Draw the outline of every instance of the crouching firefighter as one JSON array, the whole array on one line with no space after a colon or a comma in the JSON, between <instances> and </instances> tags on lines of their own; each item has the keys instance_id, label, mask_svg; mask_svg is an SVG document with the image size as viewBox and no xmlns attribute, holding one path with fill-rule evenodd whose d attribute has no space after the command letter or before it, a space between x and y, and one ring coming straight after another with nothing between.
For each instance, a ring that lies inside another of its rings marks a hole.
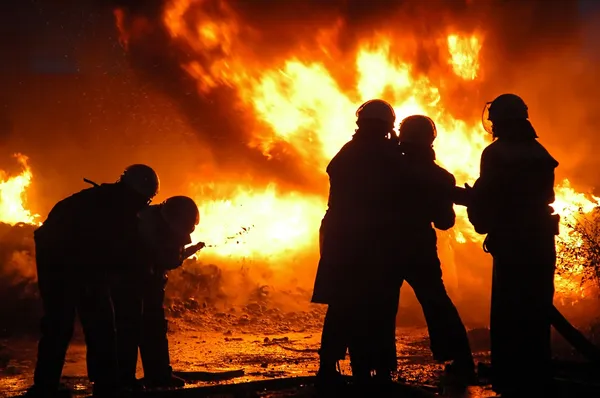
<instances>
[{"instance_id":1,"label":"crouching firefighter","mask_svg":"<svg viewBox=\"0 0 600 398\"><path fill-rule=\"evenodd\" d=\"M428 116L415 115L405 118L401 123L399 129L399 147L403 157L403 166L412 173L410 187L404 195L401 222L398 226L402 242L400 266L401 284L404 280L412 287L418 300L421 304L428 328L433 356L435 360L442 362L453 361L452 366L448 367L461 384L470 384L475 382L475 367L466 330L457 310L446 291L442 277L442 270L437 251L437 238L435 229L448 230L454 226L456 217L454 212L452 195L455 185L455 176L436 164L433 143L437 135L435 123Z\"/></svg>"},{"instance_id":2,"label":"crouching firefighter","mask_svg":"<svg viewBox=\"0 0 600 398\"><path fill-rule=\"evenodd\" d=\"M120 340L119 351L122 381L127 384L135 383L135 377L138 348L140 352L144 374L144 383L146 388L160 388L181 387L185 384L184 380L173 375L170 360L167 333L167 322L163 305L168 277L167 271L175 269L182 265L183 261L204 247L203 242L184 248L191 243L191 235L199 221L199 211L197 205L191 198L183 196L174 196L160 204L150 206L139 213L139 231L142 246L144 270L140 293L141 305L140 318L138 322L132 322L131 318L132 314L127 312L127 301L135 303L135 292L128 297L125 293L115 300L118 336ZM132 330L132 324L138 328Z\"/></svg>"},{"instance_id":3,"label":"crouching firefighter","mask_svg":"<svg viewBox=\"0 0 600 398\"><path fill-rule=\"evenodd\" d=\"M114 397L118 389L118 370L114 316L110 295L110 280L125 261L133 261L138 256L135 250L137 238L137 213L148 205L159 189L159 179L154 170L146 165L137 164L127 167L116 183L101 184L81 191L57 203L50 212L44 223L34 233L39 288L44 310L33 386L27 395L49 397L58 393L60 379L67 349L72 336L76 313L80 319L85 336L89 379L93 382L94 396Z\"/></svg>"},{"instance_id":4,"label":"crouching firefighter","mask_svg":"<svg viewBox=\"0 0 600 398\"><path fill-rule=\"evenodd\" d=\"M551 380L551 351L550 338L556 256L555 237L558 233L559 217L549 205L555 201L554 184L554 173L558 163L537 140L538 136L529 119L528 108L521 98L513 94L503 94L485 106L482 119L485 129L492 134L494 141L482 153L479 178L470 191L470 200L467 208L470 221L478 233L487 235L484 248L493 256L493 274L491 315L492 385L495 391L504 395L539 393L539 389L549 388ZM536 391L527 391L529 385Z\"/></svg>"},{"instance_id":5,"label":"crouching firefighter","mask_svg":"<svg viewBox=\"0 0 600 398\"><path fill-rule=\"evenodd\" d=\"M389 377L391 371L396 370L396 356L384 347L385 331L390 329L388 313L396 307L399 289L398 278L394 275L396 243L394 237L396 206L402 188L398 155L394 132L395 112L389 104L381 100L371 100L362 105L356 113L358 130L331 161L327 168L330 181L328 208L320 228L321 251L312 300L316 303L328 304L322 335L318 381L320 386L329 387L339 383L341 379L335 364L345 357L346 349L349 350L353 377L356 383L363 384L371 381L371 375L374 370L378 376Z\"/></svg>"}]
</instances>

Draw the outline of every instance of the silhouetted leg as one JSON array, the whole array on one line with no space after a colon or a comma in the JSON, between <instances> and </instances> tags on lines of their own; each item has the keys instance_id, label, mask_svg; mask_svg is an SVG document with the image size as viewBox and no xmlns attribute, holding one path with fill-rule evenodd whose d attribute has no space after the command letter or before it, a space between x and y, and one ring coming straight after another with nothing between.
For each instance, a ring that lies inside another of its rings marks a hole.
<instances>
[{"instance_id":1,"label":"silhouetted leg","mask_svg":"<svg viewBox=\"0 0 600 398\"><path fill-rule=\"evenodd\" d=\"M494 274L492 298L491 328L493 387L498 392L521 392L529 386L534 386L538 389L547 387L551 381L550 314L554 291L554 275L555 259L554 238L546 237L520 242L512 242L498 253L494 253Z\"/></svg>"},{"instance_id":2,"label":"silhouetted leg","mask_svg":"<svg viewBox=\"0 0 600 398\"><path fill-rule=\"evenodd\" d=\"M112 288L111 292L114 308L116 332L117 334L117 350L119 366L119 380L123 386L132 386L136 380L136 369L138 354L138 349L141 339L142 299L136 287L138 282L133 279L126 278L122 280Z\"/></svg>"},{"instance_id":3,"label":"silhouetted leg","mask_svg":"<svg viewBox=\"0 0 600 398\"><path fill-rule=\"evenodd\" d=\"M369 377L372 370L378 371L381 375L396 370L395 327L395 316L399 293L394 294L390 291L382 292L381 297L371 297L363 303L357 305L353 308L349 339L349 350L353 375L360 382Z\"/></svg>"},{"instance_id":4,"label":"silhouetted leg","mask_svg":"<svg viewBox=\"0 0 600 398\"><path fill-rule=\"evenodd\" d=\"M396 317L398 309L400 290L400 283L397 286L391 287L381 299L381 303L377 306L379 310L374 312L372 322L374 327L370 330L372 334L371 338L375 343L374 349L377 356L374 366L377 377L385 381L390 379L391 373L397 371L396 335L395 337L396 327Z\"/></svg>"},{"instance_id":5,"label":"silhouetted leg","mask_svg":"<svg viewBox=\"0 0 600 398\"><path fill-rule=\"evenodd\" d=\"M355 383L360 384L366 383L370 380L371 372L375 366L373 345L371 328L378 326L370 324L369 308L363 305L357 305L349 315L348 336L348 348L353 379Z\"/></svg>"},{"instance_id":6,"label":"silhouetted leg","mask_svg":"<svg viewBox=\"0 0 600 398\"><path fill-rule=\"evenodd\" d=\"M437 361L444 361L453 360L465 366L474 367L473 359L466 329L455 306L448 295L443 282L440 261L436 259L429 264L415 263L408 273L406 279L413 289L418 300L422 307L427 323L433 356Z\"/></svg>"},{"instance_id":7,"label":"silhouetted leg","mask_svg":"<svg viewBox=\"0 0 600 398\"><path fill-rule=\"evenodd\" d=\"M98 284L86 286L81 295L78 307L78 311L85 337L87 352L88 375L94 386L95 391L113 391L118 386L118 367L116 334L113 307L108 286Z\"/></svg>"},{"instance_id":8,"label":"silhouetted leg","mask_svg":"<svg viewBox=\"0 0 600 398\"><path fill-rule=\"evenodd\" d=\"M41 323L41 335L38 346L38 354L34 377L34 384L36 388L52 391L58 389L66 354L73 332L76 310L76 298L74 291L77 287L66 279L66 275L60 272L61 265L48 263L39 254L36 259L38 271L38 284L43 305L44 314Z\"/></svg>"},{"instance_id":9,"label":"silhouetted leg","mask_svg":"<svg viewBox=\"0 0 600 398\"><path fill-rule=\"evenodd\" d=\"M170 360L168 338L168 322L166 318L164 306L165 291L167 280L167 274L158 274L150 277L144 287L144 300L142 324L142 334L140 350L144 372L145 384L151 387L171 386L175 387L185 385L184 381L178 378L173 375Z\"/></svg>"},{"instance_id":10,"label":"silhouetted leg","mask_svg":"<svg viewBox=\"0 0 600 398\"><path fill-rule=\"evenodd\" d=\"M346 313L350 310L342 306L329 305L324 321L323 329L321 339L321 347L319 351L321 368L335 371L335 367L337 362L345 358L348 345L348 340L347 336L349 331L349 327L348 318L350 314Z\"/></svg>"}]
</instances>

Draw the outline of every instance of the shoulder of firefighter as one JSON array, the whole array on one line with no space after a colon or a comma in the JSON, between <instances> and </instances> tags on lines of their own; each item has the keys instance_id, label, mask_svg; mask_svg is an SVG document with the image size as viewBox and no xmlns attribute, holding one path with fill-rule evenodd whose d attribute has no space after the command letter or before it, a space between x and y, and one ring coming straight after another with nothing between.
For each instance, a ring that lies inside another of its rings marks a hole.
<instances>
[{"instance_id":1,"label":"shoulder of firefighter","mask_svg":"<svg viewBox=\"0 0 600 398\"><path fill-rule=\"evenodd\" d=\"M555 169L559 164L539 141L535 140L519 142L497 140L484 149L481 157L480 174L484 175L489 172L493 173L497 170L501 170L512 167L521 167L524 169L527 167L537 167L549 169Z\"/></svg>"},{"instance_id":2,"label":"shoulder of firefighter","mask_svg":"<svg viewBox=\"0 0 600 398\"><path fill-rule=\"evenodd\" d=\"M108 265L113 264L134 263L138 257L137 251L136 216L135 212L126 207L118 188L111 184L103 184L91 188L85 189L57 203L43 224L34 234L36 246L52 248L62 255L73 260L85 258L86 264Z\"/></svg>"},{"instance_id":3,"label":"shoulder of firefighter","mask_svg":"<svg viewBox=\"0 0 600 398\"><path fill-rule=\"evenodd\" d=\"M139 222L139 230L148 260L153 268L159 268L163 270L170 270L175 269L182 265L184 259L184 248L191 240L189 235L184 238L175 235L165 222L161 214L161 205L152 205L140 212L138 216Z\"/></svg>"},{"instance_id":4,"label":"shoulder of firefighter","mask_svg":"<svg viewBox=\"0 0 600 398\"><path fill-rule=\"evenodd\" d=\"M98 186L94 186L75 193L59 201L50 211L46 219L42 224L35 232L36 239L53 239L70 238L80 236L83 229L95 229L95 222L99 218L103 218L97 216L98 212L102 212L106 206L107 199L105 189Z\"/></svg>"},{"instance_id":5,"label":"shoulder of firefighter","mask_svg":"<svg viewBox=\"0 0 600 398\"><path fill-rule=\"evenodd\" d=\"M549 204L554 201L554 170L559 164L537 140L520 142L497 140L486 148L482 154L480 176L473 187L471 194L471 199L467 209L469 218L476 231L481 234L489 233L492 229L505 228L510 224L537 223L544 223L550 219ZM520 213L516 216L512 217L516 211Z\"/></svg>"}]
</instances>

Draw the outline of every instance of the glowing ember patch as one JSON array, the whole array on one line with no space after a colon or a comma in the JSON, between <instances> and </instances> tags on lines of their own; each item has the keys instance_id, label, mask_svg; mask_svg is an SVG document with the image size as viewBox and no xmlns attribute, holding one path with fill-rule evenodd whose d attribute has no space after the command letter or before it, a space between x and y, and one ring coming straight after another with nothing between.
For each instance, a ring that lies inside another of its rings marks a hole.
<instances>
[{"instance_id":1,"label":"glowing ember patch","mask_svg":"<svg viewBox=\"0 0 600 398\"><path fill-rule=\"evenodd\" d=\"M0 170L0 222L12 225L20 223L39 224L37 220L40 216L36 214L32 214L30 210L26 209L24 196L27 188L30 186L33 176L31 171L27 163L28 157L17 153L15 156L18 162L22 165L23 169L22 173L16 176L9 177L6 172Z\"/></svg>"},{"instance_id":2,"label":"glowing ember patch","mask_svg":"<svg viewBox=\"0 0 600 398\"><path fill-rule=\"evenodd\" d=\"M465 37L461 37L457 35L450 35L447 39L448 49L451 56L449 63L452 67L455 74L466 80L474 80L477 76L479 68L479 53L482 47L479 38L475 36Z\"/></svg>"}]
</instances>

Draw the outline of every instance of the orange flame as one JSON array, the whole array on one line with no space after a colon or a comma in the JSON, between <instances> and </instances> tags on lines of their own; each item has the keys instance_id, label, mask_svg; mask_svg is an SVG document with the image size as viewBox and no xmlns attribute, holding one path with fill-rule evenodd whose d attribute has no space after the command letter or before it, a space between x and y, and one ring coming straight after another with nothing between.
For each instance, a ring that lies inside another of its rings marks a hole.
<instances>
[{"instance_id":1,"label":"orange flame","mask_svg":"<svg viewBox=\"0 0 600 398\"><path fill-rule=\"evenodd\" d=\"M450 35L447 39L448 48L451 56L449 63L452 66L454 73L464 79L473 80L477 77L479 66L479 53L482 47L480 41L477 36L465 37L461 37L457 35Z\"/></svg>"},{"instance_id":2,"label":"orange flame","mask_svg":"<svg viewBox=\"0 0 600 398\"><path fill-rule=\"evenodd\" d=\"M479 120L458 120L443 107L450 99L442 99L439 88L426 76L416 73L411 64L390 52L390 38L376 31L371 40L358 48L354 58L356 78L352 87L342 86L319 57L333 53L321 43L318 54L311 57L302 50L302 58L291 57L267 67L254 56L248 43L255 33L245 26L225 1L209 2L205 0L171 0L165 9L163 21L174 41L196 52L198 60L181 66L198 82L199 91L209 91L220 84L235 87L244 106L252 110L264 127L255 132L249 146L260 148L267 157L276 143L282 141L292 144L315 171L322 173L329 160L351 136L355 127L352 116L356 108L368 98L384 98L394 105L399 119L415 113L430 115L436 122L439 133L435 146L440 164L456 175L458 183L471 182L477 177L482 150L490 143L490 138L481 128ZM203 220L194 238L215 242L212 253L219 256L262 256L277 262L295 252L316 248L318 226L326 206L326 198L310 196L297 192L280 193L275 185L262 192L239 187L238 192L220 201L208 202L201 197ZM445 44L454 78L473 82L480 74L480 53L482 41L480 36L452 34L439 41ZM586 210L598 204L598 198L588 198L570 188L566 180L557 186L556 211L567 218L570 213L569 206L584 201ZM458 218L455 235L457 242L481 242L483 237L476 234L467 219L465 208L457 207ZM557 289L571 295L572 286L557 277ZM251 226L239 235L240 225ZM326 36L324 30L315 32L316 37Z\"/></svg>"},{"instance_id":3,"label":"orange flame","mask_svg":"<svg viewBox=\"0 0 600 398\"><path fill-rule=\"evenodd\" d=\"M23 169L22 173L16 176L9 177L5 171L0 170L0 222L12 225L21 223L38 224L39 215L31 213L31 210L26 209L24 196L27 188L30 186L33 176L31 171L27 163L28 157L16 153L15 157Z\"/></svg>"}]
</instances>

